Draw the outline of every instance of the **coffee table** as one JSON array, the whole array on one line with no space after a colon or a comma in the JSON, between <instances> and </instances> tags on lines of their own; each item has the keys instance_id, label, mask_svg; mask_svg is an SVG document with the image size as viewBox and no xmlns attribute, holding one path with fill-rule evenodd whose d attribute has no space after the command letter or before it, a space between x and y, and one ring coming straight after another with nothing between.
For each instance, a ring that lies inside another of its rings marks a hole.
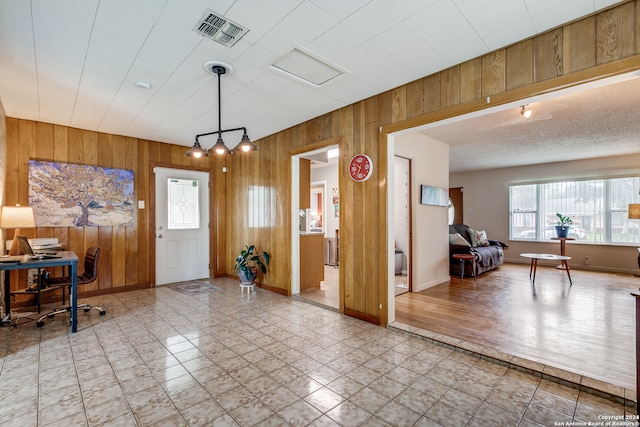
<instances>
[{"instance_id":1,"label":"coffee table","mask_svg":"<svg viewBox=\"0 0 640 427\"><path fill-rule=\"evenodd\" d=\"M530 278L533 284L535 284L535 278L538 260L545 260L560 261L564 269L567 273L570 282L570 286L572 286L572 280L570 276L569 268L567 262L571 257L560 255L553 254L531 253L523 253L519 256L531 259Z\"/></svg>"}]
</instances>

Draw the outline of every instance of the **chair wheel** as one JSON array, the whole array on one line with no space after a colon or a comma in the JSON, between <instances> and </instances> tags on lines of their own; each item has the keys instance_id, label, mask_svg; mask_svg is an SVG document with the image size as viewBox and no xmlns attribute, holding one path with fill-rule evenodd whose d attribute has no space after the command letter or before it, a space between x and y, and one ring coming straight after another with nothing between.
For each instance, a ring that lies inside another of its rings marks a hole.
<instances>
[{"instance_id":1,"label":"chair wheel","mask_svg":"<svg viewBox=\"0 0 640 427\"><path fill-rule=\"evenodd\" d=\"M100 316L104 316L106 313L106 311L104 310L102 310L99 312Z\"/></svg>"},{"instance_id":2,"label":"chair wheel","mask_svg":"<svg viewBox=\"0 0 640 427\"><path fill-rule=\"evenodd\" d=\"M54 314L47 314L47 318L52 319L54 316Z\"/></svg>"},{"instance_id":3,"label":"chair wheel","mask_svg":"<svg viewBox=\"0 0 640 427\"><path fill-rule=\"evenodd\" d=\"M91 310L89 308L85 308L82 310L86 313L87 313Z\"/></svg>"},{"instance_id":4,"label":"chair wheel","mask_svg":"<svg viewBox=\"0 0 640 427\"><path fill-rule=\"evenodd\" d=\"M44 322L38 321L36 325L39 328L44 326Z\"/></svg>"}]
</instances>

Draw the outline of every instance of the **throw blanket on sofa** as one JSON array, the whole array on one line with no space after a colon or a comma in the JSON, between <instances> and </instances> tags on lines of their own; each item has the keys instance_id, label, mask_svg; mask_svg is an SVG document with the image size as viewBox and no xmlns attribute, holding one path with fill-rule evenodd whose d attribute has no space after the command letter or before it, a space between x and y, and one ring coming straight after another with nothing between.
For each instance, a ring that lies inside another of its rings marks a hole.
<instances>
[{"instance_id":1,"label":"throw blanket on sofa","mask_svg":"<svg viewBox=\"0 0 640 427\"><path fill-rule=\"evenodd\" d=\"M485 247L480 246L472 248L472 251L478 254L479 258L478 263L483 266L496 265L501 265L501 259L503 252L501 247L497 251L495 246Z\"/></svg>"}]
</instances>

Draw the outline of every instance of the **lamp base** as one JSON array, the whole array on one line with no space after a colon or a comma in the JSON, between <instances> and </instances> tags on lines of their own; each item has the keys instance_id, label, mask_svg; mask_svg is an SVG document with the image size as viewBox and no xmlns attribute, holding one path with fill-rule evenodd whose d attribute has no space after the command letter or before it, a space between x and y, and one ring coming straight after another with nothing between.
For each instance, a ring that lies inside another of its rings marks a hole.
<instances>
[{"instance_id":1,"label":"lamp base","mask_svg":"<svg viewBox=\"0 0 640 427\"><path fill-rule=\"evenodd\" d=\"M11 256L16 256L23 255L17 236L19 235L20 231L20 229L15 229L14 235L11 246L8 253Z\"/></svg>"}]
</instances>

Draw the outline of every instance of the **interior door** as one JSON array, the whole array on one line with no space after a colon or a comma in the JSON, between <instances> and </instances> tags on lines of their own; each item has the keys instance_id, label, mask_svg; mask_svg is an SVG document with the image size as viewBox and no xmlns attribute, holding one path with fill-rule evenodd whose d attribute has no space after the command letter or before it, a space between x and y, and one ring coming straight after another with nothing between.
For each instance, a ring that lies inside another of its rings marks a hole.
<instances>
[{"instance_id":1,"label":"interior door","mask_svg":"<svg viewBox=\"0 0 640 427\"><path fill-rule=\"evenodd\" d=\"M160 285L209 277L209 173L205 172L155 167L155 201L156 215L155 219L156 259L156 285Z\"/></svg>"}]
</instances>

